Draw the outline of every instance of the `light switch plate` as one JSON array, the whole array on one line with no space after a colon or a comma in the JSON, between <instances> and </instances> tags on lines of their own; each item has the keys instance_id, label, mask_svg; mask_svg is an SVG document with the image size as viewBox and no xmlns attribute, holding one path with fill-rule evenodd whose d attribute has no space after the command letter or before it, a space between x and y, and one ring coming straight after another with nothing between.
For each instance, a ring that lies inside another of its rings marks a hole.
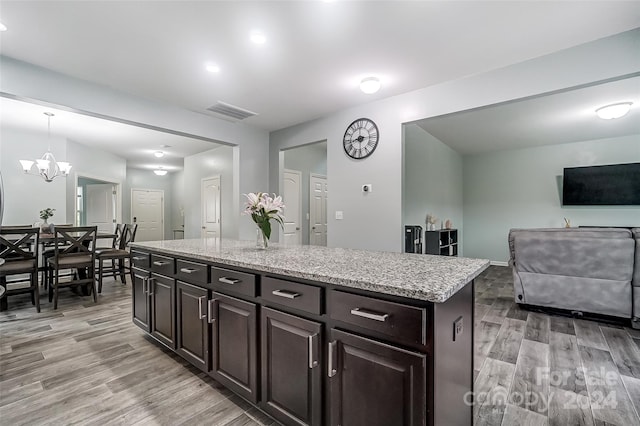
<instances>
[{"instance_id":1,"label":"light switch plate","mask_svg":"<svg viewBox=\"0 0 640 426\"><path fill-rule=\"evenodd\" d=\"M453 341L456 341L457 337L461 335L463 332L463 317L461 316L454 321L453 326L454 330L453 335Z\"/></svg>"},{"instance_id":2,"label":"light switch plate","mask_svg":"<svg viewBox=\"0 0 640 426\"><path fill-rule=\"evenodd\" d=\"M335 214L335 219L338 220L342 220L343 218L343 211L336 211Z\"/></svg>"}]
</instances>

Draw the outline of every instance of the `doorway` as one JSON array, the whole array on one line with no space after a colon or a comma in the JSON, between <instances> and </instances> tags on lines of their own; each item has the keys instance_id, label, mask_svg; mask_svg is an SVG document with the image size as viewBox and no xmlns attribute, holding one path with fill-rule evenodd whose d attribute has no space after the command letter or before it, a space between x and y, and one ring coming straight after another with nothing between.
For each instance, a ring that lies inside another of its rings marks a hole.
<instances>
[{"instance_id":1,"label":"doorway","mask_svg":"<svg viewBox=\"0 0 640 426\"><path fill-rule=\"evenodd\" d=\"M133 223L137 224L136 241L151 241L164 240L164 191L152 189L131 189L131 215Z\"/></svg>"},{"instance_id":2,"label":"doorway","mask_svg":"<svg viewBox=\"0 0 640 426\"><path fill-rule=\"evenodd\" d=\"M282 197L285 204L285 208L283 213L285 217L284 222L284 243L290 245L298 245L302 244L301 216L302 204L302 173L297 170L284 170L283 179L284 184Z\"/></svg>"},{"instance_id":3,"label":"doorway","mask_svg":"<svg viewBox=\"0 0 640 426\"><path fill-rule=\"evenodd\" d=\"M221 223L221 188L220 175L202 179L201 184L202 222L201 238L211 238L220 237Z\"/></svg>"},{"instance_id":4,"label":"doorway","mask_svg":"<svg viewBox=\"0 0 640 426\"><path fill-rule=\"evenodd\" d=\"M76 177L76 197L74 222L79 226L97 226L98 232L111 233L115 230L115 224L119 221L121 216L120 207L120 183L110 180L77 174Z\"/></svg>"},{"instance_id":5,"label":"doorway","mask_svg":"<svg viewBox=\"0 0 640 426\"><path fill-rule=\"evenodd\" d=\"M310 174L310 204L309 208L310 220L310 227L309 244L314 245L327 246L327 195L328 189L326 176L314 174Z\"/></svg>"}]
</instances>

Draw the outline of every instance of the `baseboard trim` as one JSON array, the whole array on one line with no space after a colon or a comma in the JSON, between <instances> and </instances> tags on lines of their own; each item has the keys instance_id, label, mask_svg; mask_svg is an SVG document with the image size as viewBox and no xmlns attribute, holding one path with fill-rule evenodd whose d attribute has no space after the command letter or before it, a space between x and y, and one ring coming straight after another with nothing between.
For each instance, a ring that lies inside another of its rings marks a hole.
<instances>
[{"instance_id":1,"label":"baseboard trim","mask_svg":"<svg viewBox=\"0 0 640 426\"><path fill-rule=\"evenodd\" d=\"M499 261L490 261L490 265L493 266L500 266L505 267L509 266L508 263L509 262Z\"/></svg>"}]
</instances>

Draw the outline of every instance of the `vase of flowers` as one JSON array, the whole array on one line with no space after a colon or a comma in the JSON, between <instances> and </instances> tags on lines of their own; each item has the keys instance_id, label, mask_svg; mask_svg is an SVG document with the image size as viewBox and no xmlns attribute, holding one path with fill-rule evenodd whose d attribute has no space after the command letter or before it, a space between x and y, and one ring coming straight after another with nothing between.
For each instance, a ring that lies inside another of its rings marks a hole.
<instances>
[{"instance_id":1,"label":"vase of flowers","mask_svg":"<svg viewBox=\"0 0 640 426\"><path fill-rule=\"evenodd\" d=\"M50 208L46 208L46 209L40 211L40 218L45 221L41 224L40 229L41 233L51 233L51 226L48 222L48 218L52 217L54 214L55 209Z\"/></svg>"},{"instance_id":2,"label":"vase of flowers","mask_svg":"<svg viewBox=\"0 0 640 426\"><path fill-rule=\"evenodd\" d=\"M256 248L266 249L271 235L271 220L276 220L284 230L284 219L283 210L285 206L282 201L281 197L274 194L272 198L268 193L259 192L255 193L244 194L247 199L247 203L245 209L245 213L251 216L251 217L258 227L257 231L256 244Z\"/></svg>"}]
</instances>

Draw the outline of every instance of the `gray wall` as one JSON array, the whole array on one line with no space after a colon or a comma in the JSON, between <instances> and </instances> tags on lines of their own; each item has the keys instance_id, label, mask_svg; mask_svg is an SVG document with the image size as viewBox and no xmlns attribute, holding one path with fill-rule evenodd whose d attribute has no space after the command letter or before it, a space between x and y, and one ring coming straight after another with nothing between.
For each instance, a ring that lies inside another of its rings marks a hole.
<instances>
[{"instance_id":1,"label":"gray wall","mask_svg":"<svg viewBox=\"0 0 640 426\"><path fill-rule=\"evenodd\" d=\"M239 212L234 210L234 195L238 193L234 191L233 147L224 146L184 158L184 174L185 238L200 238L202 222L201 197L201 179L220 175L221 197L221 236L227 238L238 238ZM252 222L248 217L243 222ZM255 228L253 228L253 238L255 238Z\"/></svg>"},{"instance_id":2,"label":"gray wall","mask_svg":"<svg viewBox=\"0 0 640 426\"><path fill-rule=\"evenodd\" d=\"M302 176L301 210L302 226L302 244L309 244L309 225L310 221L306 218L309 213L310 193L310 174L318 174L326 176L327 172L326 169L327 158L326 141L317 143L291 149L283 152L285 169L297 170L301 172ZM287 201L285 199L285 206Z\"/></svg>"},{"instance_id":3,"label":"gray wall","mask_svg":"<svg viewBox=\"0 0 640 426\"><path fill-rule=\"evenodd\" d=\"M640 67L640 56L637 52L640 29L638 29L500 69L436 85L340 111L325 117L273 132L270 136L269 163L278 165L280 150L327 139L327 176L331 195L328 200L328 246L393 251L401 251L403 246L403 225L401 191L402 169L402 124L426 118L516 99L637 72ZM355 118L368 117L377 123L380 134L379 146L371 156L363 160L353 160L344 154L341 141L346 128ZM277 168L271 167L269 177L271 192L280 192L281 177ZM373 193L362 195L361 184L372 183L375 187ZM335 211L344 211L344 220L335 220ZM466 232L465 241L470 238Z\"/></svg>"},{"instance_id":4,"label":"gray wall","mask_svg":"<svg viewBox=\"0 0 640 426\"><path fill-rule=\"evenodd\" d=\"M463 226L463 161L461 155L415 124L406 124L404 128L403 206L403 225L420 225L426 231L426 216L429 212L439 218L436 225L439 230L442 221L449 219L453 222L453 227L459 230L459 243L463 241L464 237ZM461 249L459 255L463 254Z\"/></svg>"},{"instance_id":5,"label":"gray wall","mask_svg":"<svg viewBox=\"0 0 640 426\"><path fill-rule=\"evenodd\" d=\"M126 179L123 192L123 223L132 223L131 210L131 189L152 189L164 191L164 197L163 201L164 211L164 239L173 239L173 209L171 208L173 197L173 187L174 173L168 173L164 176L155 175L152 170L144 170L127 168L126 173Z\"/></svg>"},{"instance_id":6,"label":"gray wall","mask_svg":"<svg viewBox=\"0 0 640 426\"><path fill-rule=\"evenodd\" d=\"M170 204L172 221L172 229L180 229L184 230L184 209L185 205L184 200L184 194L185 190L184 183L184 171L179 171L172 174L172 199ZM185 235L176 234L176 238L183 238Z\"/></svg>"},{"instance_id":7,"label":"gray wall","mask_svg":"<svg viewBox=\"0 0 640 426\"><path fill-rule=\"evenodd\" d=\"M588 225L605 226L640 226L640 207L634 206L613 207L605 206L581 206L561 207L561 179L564 167L572 167L635 162L640 162L640 135L514 150L508 150L464 157L464 248L466 256L487 258L494 261L507 262L508 256L507 236L509 228L564 227L564 217L570 219L572 226Z\"/></svg>"}]
</instances>

